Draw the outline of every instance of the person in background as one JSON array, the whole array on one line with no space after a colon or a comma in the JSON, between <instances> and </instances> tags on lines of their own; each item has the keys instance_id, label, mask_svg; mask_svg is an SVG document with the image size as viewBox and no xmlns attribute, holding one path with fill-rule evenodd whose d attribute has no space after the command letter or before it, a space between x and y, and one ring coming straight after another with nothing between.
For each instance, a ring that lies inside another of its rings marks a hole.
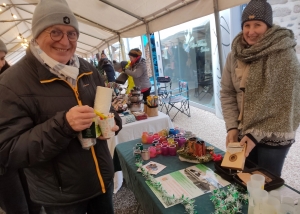
<instances>
[{"instance_id":1,"label":"person in background","mask_svg":"<svg viewBox=\"0 0 300 214\"><path fill-rule=\"evenodd\" d=\"M120 73L125 72L125 69L130 65L130 61L124 61L118 62L114 60L113 62L115 71L116 71ZM130 94L132 89L133 89L135 85L133 79L133 77L129 75L128 74L127 85L126 94Z\"/></svg>"},{"instance_id":2,"label":"person in background","mask_svg":"<svg viewBox=\"0 0 300 214\"><path fill-rule=\"evenodd\" d=\"M114 170L112 158L109 151L106 139L102 136L92 139L96 144L87 149L83 149L79 137L80 133L91 126L96 116L93 108L97 86L104 86L104 82L95 67L75 54L79 33L78 22L65 0L41 0L37 5L34 12L32 22L32 31L33 37L24 57L7 71L0 76L0 171L23 168L27 179L31 200L43 206L47 214L83 213L92 214L104 213L109 214L114 213L112 199ZM117 134L122 127L122 123L120 118L113 108L111 108L116 124L111 129ZM15 206L19 206L19 201L14 200Z\"/></svg>"},{"instance_id":3,"label":"person in background","mask_svg":"<svg viewBox=\"0 0 300 214\"><path fill-rule=\"evenodd\" d=\"M101 58L107 58L107 57L105 53L103 49L101 53Z\"/></svg>"},{"instance_id":4,"label":"person in background","mask_svg":"<svg viewBox=\"0 0 300 214\"><path fill-rule=\"evenodd\" d=\"M2 40L0 40L0 74L2 74L6 69L10 67L10 66L5 59L6 53L7 55L7 50L6 46Z\"/></svg>"},{"instance_id":5,"label":"person in background","mask_svg":"<svg viewBox=\"0 0 300 214\"><path fill-rule=\"evenodd\" d=\"M295 132L299 125L300 119L300 65L296 55L295 49L296 43L293 32L290 30L273 24L272 9L269 3L265 0L252 0L245 8L242 15L242 32L237 35L232 43L232 52L228 55L225 67L223 71L221 83L221 99L222 109L227 131L226 144L239 141L242 146L246 144L246 157L258 165L280 177L285 158L288 153L291 146L294 142Z\"/></svg>"},{"instance_id":6,"label":"person in background","mask_svg":"<svg viewBox=\"0 0 300 214\"><path fill-rule=\"evenodd\" d=\"M129 68L123 70L127 74L133 77L134 82L135 86L140 88L143 95L143 99L145 103L147 101L147 97L150 95L151 87L150 79L149 78L147 72L146 60L145 59L141 57L143 53L137 48L135 48L130 50L128 54L131 62Z\"/></svg>"},{"instance_id":7,"label":"person in background","mask_svg":"<svg viewBox=\"0 0 300 214\"><path fill-rule=\"evenodd\" d=\"M34 203L30 200L28 188L26 178L22 169L6 169L0 166L0 207L8 214L20 213L25 214L29 213L30 214L40 214L41 206ZM10 66L5 59L7 53L7 49L5 45L1 39L0 42L0 74L2 74L6 69L10 67ZM17 201L17 206L15 205Z\"/></svg>"},{"instance_id":8,"label":"person in background","mask_svg":"<svg viewBox=\"0 0 300 214\"><path fill-rule=\"evenodd\" d=\"M114 70L120 73L126 70L125 69L125 68L128 63L131 63L128 61L129 62L125 61L118 62L114 60L113 59Z\"/></svg>"},{"instance_id":9,"label":"person in background","mask_svg":"<svg viewBox=\"0 0 300 214\"><path fill-rule=\"evenodd\" d=\"M105 59L106 58L108 60L109 64L113 65L113 64L110 60L109 61L107 56L104 51L103 49L100 56L100 58L99 62L101 59Z\"/></svg>"},{"instance_id":10,"label":"person in background","mask_svg":"<svg viewBox=\"0 0 300 214\"><path fill-rule=\"evenodd\" d=\"M105 78L108 83L111 82L115 82L115 71L112 65L109 61L108 58L101 58L99 62L98 67L100 71L101 74L105 76Z\"/></svg>"}]
</instances>

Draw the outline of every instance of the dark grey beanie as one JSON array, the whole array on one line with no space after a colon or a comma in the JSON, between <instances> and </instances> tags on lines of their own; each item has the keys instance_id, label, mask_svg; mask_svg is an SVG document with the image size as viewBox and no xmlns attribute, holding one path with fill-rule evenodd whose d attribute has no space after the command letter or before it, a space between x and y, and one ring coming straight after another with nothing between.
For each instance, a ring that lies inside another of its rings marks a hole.
<instances>
[{"instance_id":1,"label":"dark grey beanie","mask_svg":"<svg viewBox=\"0 0 300 214\"><path fill-rule=\"evenodd\" d=\"M263 21L268 27L272 27L273 23L273 17L272 8L270 4L265 0L251 0L244 10L242 16L242 29L244 24L247 21L256 20Z\"/></svg>"},{"instance_id":2,"label":"dark grey beanie","mask_svg":"<svg viewBox=\"0 0 300 214\"><path fill-rule=\"evenodd\" d=\"M5 52L7 55L7 48L3 41L1 39L0 42L0 51Z\"/></svg>"},{"instance_id":3,"label":"dark grey beanie","mask_svg":"<svg viewBox=\"0 0 300 214\"><path fill-rule=\"evenodd\" d=\"M42 31L51 26L56 25L64 25L73 26L76 30L78 34L79 32L78 23L76 18L65 0L40 0L35 9L32 20L32 28L33 38L37 38Z\"/></svg>"}]
</instances>

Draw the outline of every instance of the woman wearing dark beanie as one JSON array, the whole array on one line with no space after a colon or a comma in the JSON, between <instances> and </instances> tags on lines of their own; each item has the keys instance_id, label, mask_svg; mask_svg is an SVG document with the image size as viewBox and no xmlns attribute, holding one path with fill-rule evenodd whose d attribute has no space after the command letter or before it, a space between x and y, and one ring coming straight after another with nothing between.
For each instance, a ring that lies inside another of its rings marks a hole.
<instances>
[{"instance_id":1,"label":"woman wearing dark beanie","mask_svg":"<svg viewBox=\"0 0 300 214\"><path fill-rule=\"evenodd\" d=\"M130 50L128 54L131 62L130 67L131 68L125 69L125 73L133 77L134 82L135 86L140 88L143 95L143 100L146 101L148 96L150 95L151 85L147 72L146 60L145 59L141 57L142 53L138 48L135 48Z\"/></svg>"},{"instance_id":2,"label":"woman wearing dark beanie","mask_svg":"<svg viewBox=\"0 0 300 214\"><path fill-rule=\"evenodd\" d=\"M272 9L269 3L265 0L252 0L245 8L242 15L242 32L237 35L232 43L232 52L228 55L225 67L223 71L221 83L221 99L222 109L227 131L226 144L240 140L241 145L246 145L246 157L260 166L281 177L281 173L285 158L291 146L295 141L295 132L299 125L300 119L300 65L296 55L295 48L296 44L293 32L290 30L273 24Z\"/></svg>"}]
</instances>

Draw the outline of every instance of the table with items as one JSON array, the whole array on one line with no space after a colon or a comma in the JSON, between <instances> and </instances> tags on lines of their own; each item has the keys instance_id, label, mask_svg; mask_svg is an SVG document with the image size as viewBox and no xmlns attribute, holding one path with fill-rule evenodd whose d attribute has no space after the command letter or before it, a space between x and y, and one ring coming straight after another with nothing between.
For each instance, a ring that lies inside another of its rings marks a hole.
<instances>
[{"instance_id":1,"label":"table with items","mask_svg":"<svg viewBox=\"0 0 300 214\"><path fill-rule=\"evenodd\" d=\"M243 213L248 213L248 192L242 187L237 187L216 174L215 167L225 153L219 149L214 147L198 138L194 136L172 136L173 140L168 136L162 139L161 130L156 137L150 139L146 131L140 138L123 143L116 146L115 159L118 159L123 172L123 175L128 187L132 190L144 213L158 214L163 213L200 213L211 213L225 209L231 209L233 214L235 209L239 209ZM282 194L288 195L293 200L293 205L286 205L286 211L291 207L296 211L300 205L295 205L300 199L300 192L284 185L278 189L283 189ZM191 158L192 156L197 158Z\"/></svg>"},{"instance_id":2,"label":"table with items","mask_svg":"<svg viewBox=\"0 0 300 214\"><path fill-rule=\"evenodd\" d=\"M173 124L169 117L165 114L161 112L158 112L158 116L153 117L149 117L146 119L137 121L123 125L123 129L119 132L117 136L114 136L107 141L112 156L117 145L128 141L136 139L141 137L143 132L151 132L155 133L163 129L166 129L173 128ZM115 174L114 183L115 187L115 191L114 192L118 191L122 185L123 179L122 172L118 170Z\"/></svg>"}]
</instances>

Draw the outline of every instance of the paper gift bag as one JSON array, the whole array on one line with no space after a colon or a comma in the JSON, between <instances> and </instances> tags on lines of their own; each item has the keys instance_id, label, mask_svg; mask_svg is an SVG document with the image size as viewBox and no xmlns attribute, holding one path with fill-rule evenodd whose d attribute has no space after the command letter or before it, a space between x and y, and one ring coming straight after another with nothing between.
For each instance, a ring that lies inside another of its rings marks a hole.
<instances>
[{"instance_id":1,"label":"paper gift bag","mask_svg":"<svg viewBox=\"0 0 300 214\"><path fill-rule=\"evenodd\" d=\"M91 147L95 145L96 143L96 138L83 138L82 133L83 132L79 132L78 137L79 140L81 144L83 149L89 150L90 148Z\"/></svg>"},{"instance_id":2,"label":"paper gift bag","mask_svg":"<svg viewBox=\"0 0 300 214\"><path fill-rule=\"evenodd\" d=\"M148 116L149 117L150 117L158 116L158 106L152 106L144 105L147 106L146 109L146 113Z\"/></svg>"},{"instance_id":3,"label":"paper gift bag","mask_svg":"<svg viewBox=\"0 0 300 214\"><path fill-rule=\"evenodd\" d=\"M103 114L108 114L110 111L111 104L112 100L112 96L113 90L109 88L105 87L97 86L95 99L94 102L94 109L99 112Z\"/></svg>"},{"instance_id":4,"label":"paper gift bag","mask_svg":"<svg viewBox=\"0 0 300 214\"><path fill-rule=\"evenodd\" d=\"M229 143L227 147L226 152L221 165L223 167L238 170L242 170L244 169L245 159L246 143L244 146L240 146L240 144L239 142L235 142L233 143Z\"/></svg>"},{"instance_id":5,"label":"paper gift bag","mask_svg":"<svg viewBox=\"0 0 300 214\"><path fill-rule=\"evenodd\" d=\"M93 122L92 125L88 128L84 130L81 131L82 135L82 138L98 138L101 134L100 128L99 127L98 120L96 117L94 120L93 118Z\"/></svg>"},{"instance_id":6,"label":"paper gift bag","mask_svg":"<svg viewBox=\"0 0 300 214\"><path fill-rule=\"evenodd\" d=\"M101 131L102 136L105 138L110 138L114 136L115 134L115 132L111 130L114 127L115 123L114 117L109 117L105 119L99 119L98 121Z\"/></svg>"},{"instance_id":7,"label":"paper gift bag","mask_svg":"<svg viewBox=\"0 0 300 214\"><path fill-rule=\"evenodd\" d=\"M78 137L79 140L81 144L83 149L90 149L90 147L96 144L96 138L100 136L101 134L101 132L98 124L98 120L95 118L93 121L92 125L88 128L79 132Z\"/></svg>"}]
</instances>

